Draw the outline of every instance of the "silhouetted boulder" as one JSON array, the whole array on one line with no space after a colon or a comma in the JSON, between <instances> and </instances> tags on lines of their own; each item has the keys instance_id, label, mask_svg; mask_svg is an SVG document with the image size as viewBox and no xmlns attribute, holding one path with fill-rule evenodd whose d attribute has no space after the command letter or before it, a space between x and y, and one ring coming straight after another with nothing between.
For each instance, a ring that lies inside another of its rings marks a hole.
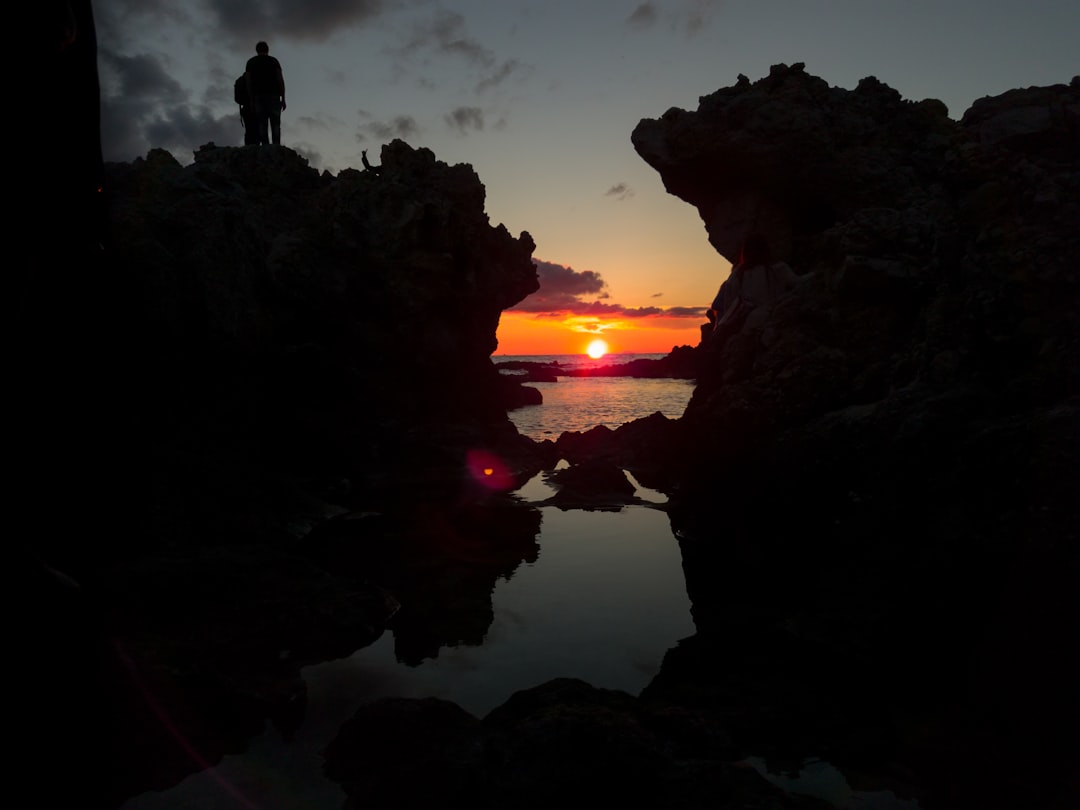
<instances>
[{"instance_id":1,"label":"silhouetted boulder","mask_svg":"<svg viewBox=\"0 0 1080 810\"><path fill-rule=\"evenodd\" d=\"M622 692L594 687L579 680L562 677L517 693L480 721L447 701L386 699L361 707L326 749L325 772L348 793L347 808L382 806L420 807L437 800L491 810L595 805L612 802L623 805L688 810L724 807L764 810L822 807L819 801L787 795L750 769L730 762L739 756L719 730L706 731L699 715L647 703Z\"/></svg>"},{"instance_id":2,"label":"silhouetted boulder","mask_svg":"<svg viewBox=\"0 0 1080 810\"><path fill-rule=\"evenodd\" d=\"M1080 439L1080 137L1080 85L1020 89L976 102L958 124L937 101L912 102L872 77L845 91L805 72L802 65L777 65L759 82L743 81L701 98L697 111L673 110L636 126L632 142L669 191L697 207L716 250L734 262L742 238L757 230L802 278L782 299L754 310L737 334L704 348L696 390L682 419L654 430L653 458L668 491L698 632L693 655L670 655L660 680L668 697L694 695L731 716L748 711L747 732L771 727L759 711L780 701L801 712L802 731L846 754L883 748L916 763L947 805L1006 806L1028 802L1029 769L1063 772L1071 729L1053 709L1080 674L1057 650L1066 589L1060 573L1076 565L1080 467L1072 450ZM764 670L796 673L757 698L745 686L703 674L701 661L750 660L765 655ZM931 744L889 719L918 712L935 736L972 753L962 762L943 762ZM1026 764L988 786L982 778L988 761ZM1025 654L1006 660L987 638L1007 639ZM1039 792L1045 804L1057 800L1061 782L1049 777ZM847 674L856 654L869 677L854 681ZM1039 628L1037 644L1024 641L1018 627ZM992 729L979 720L992 704L997 720ZM1037 711L1022 695L1041 695Z\"/></svg>"}]
</instances>

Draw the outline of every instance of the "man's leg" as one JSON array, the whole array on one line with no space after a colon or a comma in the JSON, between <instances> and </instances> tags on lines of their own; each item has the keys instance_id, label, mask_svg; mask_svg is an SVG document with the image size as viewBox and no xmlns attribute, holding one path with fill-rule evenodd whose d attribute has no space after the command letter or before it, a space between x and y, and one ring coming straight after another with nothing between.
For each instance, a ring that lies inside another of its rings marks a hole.
<instances>
[{"instance_id":1,"label":"man's leg","mask_svg":"<svg viewBox=\"0 0 1080 810\"><path fill-rule=\"evenodd\" d=\"M264 144L268 143L268 128L269 118L268 107L265 99L260 98L256 98L254 105L255 144Z\"/></svg>"},{"instance_id":2,"label":"man's leg","mask_svg":"<svg viewBox=\"0 0 1080 810\"><path fill-rule=\"evenodd\" d=\"M269 124L273 145L280 145L280 135L281 109L279 100L276 98L269 108Z\"/></svg>"}]
</instances>

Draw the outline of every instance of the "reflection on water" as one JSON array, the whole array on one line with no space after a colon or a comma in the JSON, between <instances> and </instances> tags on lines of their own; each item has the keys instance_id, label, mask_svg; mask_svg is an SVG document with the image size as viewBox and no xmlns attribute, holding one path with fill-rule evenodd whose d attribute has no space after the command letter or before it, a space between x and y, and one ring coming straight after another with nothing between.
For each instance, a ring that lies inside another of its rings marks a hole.
<instances>
[{"instance_id":1,"label":"reflection on water","mask_svg":"<svg viewBox=\"0 0 1080 810\"><path fill-rule=\"evenodd\" d=\"M562 676L581 678L596 686L638 693L657 672L664 653L678 640L693 632L678 551L665 513L642 507L629 507L618 513L586 512L544 508L538 561L521 566L511 578L498 583L493 597L494 620L481 646L445 647L437 656L411 668L400 665L394 658L390 636L344 660L307 668L304 676L312 690L328 672L339 683L349 681L341 673L354 672L368 687L362 699L386 695L435 696L456 702L479 716L505 701L513 692Z\"/></svg>"},{"instance_id":2,"label":"reflection on water","mask_svg":"<svg viewBox=\"0 0 1080 810\"><path fill-rule=\"evenodd\" d=\"M667 650L694 632L677 544L664 511L635 505L616 512L594 512L542 507L538 558L496 582L492 599L494 618L480 645L443 647L436 656L411 667L397 661L394 636L388 631L374 644L340 660L308 667L304 671L309 703L303 723L288 744L272 728L251 743L246 753L227 757L219 767L193 775L169 791L137 796L124 805L125 810L147 810L185 806L215 809L259 807L339 810L345 797L337 786L323 779L321 750L362 703L383 696L438 697L454 701L476 715L484 715L515 692L557 677L578 677L596 686L639 693L655 675ZM543 501L554 492L539 476L516 493L525 502ZM663 502L662 494L639 488L643 500Z\"/></svg>"},{"instance_id":3,"label":"reflection on water","mask_svg":"<svg viewBox=\"0 0 1080 810\"><path fill-rule=\"evenodd\" d=\"M556 439L565 431L585 431L600 425L614 429L625 423L659 412L672 419L681 416L693 392L694 385L691 381L678 379L638 379L626 377L594 378L561 377L557 383L529 383L542 393L544 403L515 409L508 414L520 433L536 440Z\"/></svg>"}]
</instances>

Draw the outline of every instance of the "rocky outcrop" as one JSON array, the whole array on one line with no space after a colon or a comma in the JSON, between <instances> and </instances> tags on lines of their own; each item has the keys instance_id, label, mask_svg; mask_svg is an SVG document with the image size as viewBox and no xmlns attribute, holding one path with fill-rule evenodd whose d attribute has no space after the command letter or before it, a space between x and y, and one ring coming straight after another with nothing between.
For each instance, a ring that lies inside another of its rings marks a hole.
<instances>
[{"instance_id":1,"label":"rocky outcrop","mask_svg":"<svg viewBox=\"0 0 1080 810\"><path fill-rule=\"evenodd\" d=\"M956 123L938 101L911 102L872 77L847 92L805 72L802 65L778 66L758 82L746 80L702 98L697 111L670 110L659 119L642 121L632 134L636 150L661 175L668 190L697 207L715 248L731 261L747 232L760 231L802 279L783 299L753 312L737 335L705 349L697 388L683 418L653 430L653 465L664 470L699 635L671 654L653 689L679 701L693 694L735 718L756 691L723 675L732 657L767 662L752 681L766 684L766 672L816 673L782 678L763 693L743 732L769 727L760 711L801 712L800 734L813 727L817 745L868 751L871 739L910 763L955 807L1024 802L1022 778L1001 778L990 792L979 781L989 762L1052 760L1063 768L1069 726L1050 718L1077 673L1054 648L1069 598L1060 571L1075 570L1078 545L1080 394L1080 81L980 100ZM881 714L920 716L933 742ZM942 761L942 744L967 750L962 762ZM1062 783L1049 779L1040 795L1050 803ZM1017 696L1019 692L1043 695L1038 712ZM1023 653L1007 661L991 637ZM851 679L847 668L854 659L871 678ZM795 729L773 729L772 739L794 739ZM990 703L996 711L993 729L982 720ZM1038 753L1014 740L1038 741ZM1022 639L1021 625L1041 640Z\"/></svg>"},{"instance_id":2,"label":"rocky outcrop","mask_svg":"<svg viewBox=\"0 0 1080 810\"><path fill-rule=\"evenodd\" d=\"M632 134L636 150L660 172L668 189L698 207L713 244L727 258L736 259L738 242L751 228L767 235L779 256L804 277L798 287L767 311L756 312L737 335L707 352L693 399L677 432L685 442L680 482L748 479L747 466L764 465L797 481L837 484L846 492L863 490L875 475L898 479L945 463L960 482L987 477L985 465L962 463L956 450L967 440L1000 446L1000 433L1017 418L1033 419L1064 439L1080 383L1076 268L1080 249L1077 231L1080 85L1032 88L977 102L957 125L936 101L908 102L873 77L851 91L831 87L799 66L779 66L759 82L744 81L703 98L697 112L670 110L661 119L642 121Z\"/></svg>"},{"instance_id":3,"label":"rocky outcrop","mask_svg":"<svg viewBox=\"0 0 1080 810\"><path fill-rule=\"evenodd\" d=\"M732 762L739 756L725 737L702 727L693 716L662 706L644 704L626 693L596 688L574 679L557 679L516 694L481 720L452 703L436 699L385 699L360 708L327 749L325 771L330 778L342 784L349 798L346 807L387 806L418 807L441 801L481 808L543 808L568 804L581 806L608 803L661 808L814 808L824 806L816 800L790 796L769 784L748 767Z\"/></svg>"},{"instance_id":4,"label":"rocky outcrop","mask_svg":"<svg viewBox=\"0 0 1080 810\"><path fill-rule=\"evenodd\" d=\"M397 141L383 147L380 171L321 176L289 148L201 148L187 167L159 149L130 164L105 165L104 223L93 244L57 242L55 265L32 266L20 291L20 341L18 413L27 430L13 458L35 490L26 505L37 512L58 496L68 504L49 531L36 533L17 567L36 588L25 603L51 606L39 632L74 636L93 651L73 674L88 695L69 702L102 707L87 727L106 761L95 770L111 803L139 790L166 787L201 764L176 745L177 733L209 764L242 746L268 716L287 733L303 717L302 665L344 655L375 640L393 619L401 656L417 662L447 643L478 643L490 623L492 583L534 555L538 516L529 508L475 512L546 462L507 418L503 384L490 359L500 312L537 289L531 238L488 223L483 186L470 166L442 164L431 152ZM376 521L352 521L369 556L346 566L312 530L335 516L376 513ZM53 567L78 581L76 601L55 596ZM53 663L51 643L30 633L25 648ZM63 494L39 484L50 469L70 479Z\"/></svg>"}]
</instances>

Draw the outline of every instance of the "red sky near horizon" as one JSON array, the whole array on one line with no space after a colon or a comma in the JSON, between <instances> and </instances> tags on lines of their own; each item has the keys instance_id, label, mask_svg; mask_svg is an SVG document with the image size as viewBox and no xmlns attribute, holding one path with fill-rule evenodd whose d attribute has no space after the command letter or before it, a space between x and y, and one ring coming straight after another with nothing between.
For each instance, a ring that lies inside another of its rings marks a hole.
<instances>
[{"instance_id":1,"label":"red sky near horizon","mask_svg":"<svg viewBox=\"0 0 1080 810\"><path fill-rule=\"evenodd\" d=\"M663 317L641 318L632 323L622 318L583 324L571 314L555 313L549 315L508 311L503 313L497 334L499 343L496 355L529 355L584 354L592 341L599 338L607 342L609 353L667 353L677 346L698 344L700 336L699 325L705 318L667 318Z\"/></svg>"},{"instance_id":2,"label":"red sky near horizon","mask_svg":"<svg viewBox=\"0 0 1080 810\"><path fill-rule=\"evenodd\" d=\"M705 319L705 304L697 307L627 306L611 302L605 281L594 271L579 271L551 262L535 260L540 289L502 314L497 334L499 344L496 355L515 355L584 354L591 342L599 338L607 342L609 353L667 353L677 346L698 344L700 336L699 326Z\"/></svg>"}]
</instances>

